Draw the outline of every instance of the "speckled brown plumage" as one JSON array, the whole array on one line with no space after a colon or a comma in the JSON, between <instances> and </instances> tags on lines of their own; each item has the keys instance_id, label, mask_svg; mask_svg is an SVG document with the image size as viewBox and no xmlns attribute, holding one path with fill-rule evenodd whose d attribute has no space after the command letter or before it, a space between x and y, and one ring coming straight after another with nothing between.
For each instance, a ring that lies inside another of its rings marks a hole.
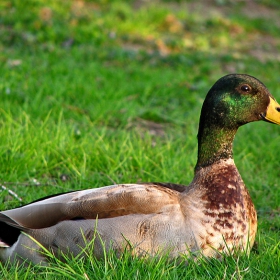
<instances>
[{"instance_id":1,"label":"speckled brown plumage","mask_svg":"<svg viewBox=\"0 0 280 280\"><path fill-rule=\"evenodd\" d=\"M242 250L246 249L248 240L250 248L253 244L257 227L257 217L255 209L251 199L245 186L232 159L227 160L221 160L214 164L207 167L203 168L198 171L194 180L191 185L199 194L199 199L196 199L203 205L199 207L203 209L199 214L199 218L193 223L197 225L197 230L199 233L199 241L204 252L208 250L206 254L216 254L216 252L211 250L207 244L220 251L225 251L229 249L238 249ZM226 242L227 247L224 246Z\"/></svg>"},{"instance_id":2,"label":"speckled brown plumage","mask_svg":"<svg viewBox=\"0 0 280 280\"><path fill-rule=\"evenodd\" d=\"M39 243L59 257L60 253L78 255L87 242L94 240L94 247L89 247L90 253L99 258L103 256L105 250L113 249L120 255L125 249L141 257L166 253L171 257L177 257L182 254L193 255L203 255L209 257L219 257L221 252L230 253L235 250L249 252L255 238L257 227L257 215L249 194L233 161L232 144L238 127L251 121L266 120L280 125L280 106L260 81L248 75L231 74L222 78L209 90L202 109L198 137L198 158L193 181L187 186L168 183L123 184L63 194L43 199L19 208L0 212L0 260L5 261L17 261L28 260L33 262L46 264L48 260L45 255L40 253Z\"/></svg>"}]
</instances>

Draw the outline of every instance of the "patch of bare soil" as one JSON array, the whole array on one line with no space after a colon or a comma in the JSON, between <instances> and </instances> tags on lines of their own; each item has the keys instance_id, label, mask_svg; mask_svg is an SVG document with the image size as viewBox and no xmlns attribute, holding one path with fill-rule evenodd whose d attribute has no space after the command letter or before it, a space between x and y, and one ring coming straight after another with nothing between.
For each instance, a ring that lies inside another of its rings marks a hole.
<instances>
[{"instance_id":1,"label":"patch of bare soil","mask_svg":"<svg viewBox=\"0 0 280 280\"><path fill-rule=\"evenodd\" d=\"M145 135L146 132L153 136L161 137L165 135L165 128L164 124L158 123L153 121L147 120L141 118L137 118L130 122L127 128L130 129L136 129L140 134L141 135Z\"/></svg>"}]
</instances>

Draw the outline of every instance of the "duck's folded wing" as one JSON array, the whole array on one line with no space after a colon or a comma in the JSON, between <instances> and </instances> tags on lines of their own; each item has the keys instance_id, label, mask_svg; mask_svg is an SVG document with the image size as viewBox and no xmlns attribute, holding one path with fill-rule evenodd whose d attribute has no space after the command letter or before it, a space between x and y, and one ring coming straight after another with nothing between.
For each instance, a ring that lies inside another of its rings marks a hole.
<instances>
[{"instance_id":1,"label":"duck's folded wing","mask_svg":"<svg viewBox=\"0 0 280 280\"><path fill-rule=\"evenodd\" d=\"M163 185L150 183L152 184L134 184L116 185L100 188L80 191L63 194L35 202L22 207L1 212L0 217L1 221L14 227L23 228L30 228L35 229L47 227L54 225L63 220L88 219L96 219L109 218L132 214L139 214L160 213L167 210L168 208L179 204L179 192Z\"/></svg>"}]
</instances>

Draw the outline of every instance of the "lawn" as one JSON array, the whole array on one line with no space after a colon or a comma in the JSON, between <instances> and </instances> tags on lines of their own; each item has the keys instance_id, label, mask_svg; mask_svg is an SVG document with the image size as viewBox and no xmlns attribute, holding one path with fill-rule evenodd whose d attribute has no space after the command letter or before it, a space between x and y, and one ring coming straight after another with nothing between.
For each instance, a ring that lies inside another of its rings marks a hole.
<instances>
[{"instance_id":1,"label":"lawn","mask_svg":"<svg viewBox=\"0 0 280 280\"><path fill-rule=\"evenodd\" d=\"M217 79L228 73L247 73L260 79L280 103L279 71L280 67L280 36L279 5L278 1L162 1L64 1L27 1L3 0L0 4L0 92L1 96L0 123L0 172L1 184L7 188L0 193L0 211L23 205L41 197L66 191L100 187L112 184L155 181L188 184L192 180L197 151L196 137L201 106L207 92ZM239 130L234 143L235 162L248 188L258 213L258 231L255 246L250 256L226 257L224 261L204 260L198 263L191 261L188 266L178 261L169 261L165 258L146 260L140 260L125 253L120 260L112 253L97 262L91 255L87 260L71 259L65 264L54 259L50 268L44 268L36 266L19 267L0 264L0 279L93 279L280 279L280 182L280 165L279 158L280 126L259 122L244 126Z\"/></svg>"}]
</instances>

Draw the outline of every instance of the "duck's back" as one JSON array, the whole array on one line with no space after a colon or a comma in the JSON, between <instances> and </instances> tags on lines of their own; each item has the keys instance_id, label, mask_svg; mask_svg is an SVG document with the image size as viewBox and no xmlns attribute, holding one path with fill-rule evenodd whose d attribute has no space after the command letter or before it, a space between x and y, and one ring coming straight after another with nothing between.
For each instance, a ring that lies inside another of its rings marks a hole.
<instances>
[{"instance_id":1,"label":"duck's back","mask_svg":"<svg viewBox=\"0 0 280 280\"><path fill-rule=\"evenodd\" d=\"M10 248L0 249L6 253L0 252L1 258L14 257L14 252L20 253L23 258L31 260L36 263L42 261L42 256L33 250L22 249L22 243L34 248L35 244L30 244L30 237L20 234L19 230L26 232L45 247L56 253L60 250L64 252L70 252L77 256L83 246L94 238L95 242L94 247L94 254L98 257L104 253L103 245L110 247L118 252L122 252L129 247L133 254L142 255L154 255L158 253L168 252L172 256L199 249L196 243L190 226L181 206L182 194L189 189L183 185L152 183L144 184L117 185L65 194L36 202L20 208L1 212L0 222L5 223L7 230L15 232L14 240L6 240Z\"/></svg>"}]
</instances>

